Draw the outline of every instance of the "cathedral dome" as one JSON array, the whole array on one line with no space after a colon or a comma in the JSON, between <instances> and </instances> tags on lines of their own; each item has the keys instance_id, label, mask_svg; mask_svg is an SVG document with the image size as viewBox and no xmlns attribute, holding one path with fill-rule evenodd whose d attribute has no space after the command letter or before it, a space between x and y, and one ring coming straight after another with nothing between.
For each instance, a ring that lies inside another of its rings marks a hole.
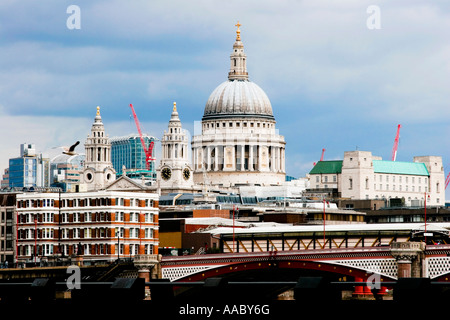
<instances>
[{"instance_id":1,"label":"cathedral dome","mask_svg":"<svg viewBox=\"0 0 450 320\"><path fill-rule=\"evenodd\" d=\"M205 106L203 120L236 117L256 117L274 120L271 104L269 99L263 90L256 84L248 80L248 74L246 66L246 62L247 58L245 53L243 44L241 40L239 26L241 24L237 23L236 40L233 46L233 50L230 56L230 70L228 74L228 80L217 86L210 96Z\"/></svg>"},{"instance_id":2,"label":"cathedral dome","mask_svg":"<svg viewBox=\"0 0 450 320\"><path fill-rule=\"evenodd\" d=\"M232 80L232 79L222 83L213 91L208 100L205 107L203 119L214 119L228 117L245 116L260 117L273 119L272 107L269 99L263 90L259 86L252 82L247 80Z\"/></svg>"}]
</instances>

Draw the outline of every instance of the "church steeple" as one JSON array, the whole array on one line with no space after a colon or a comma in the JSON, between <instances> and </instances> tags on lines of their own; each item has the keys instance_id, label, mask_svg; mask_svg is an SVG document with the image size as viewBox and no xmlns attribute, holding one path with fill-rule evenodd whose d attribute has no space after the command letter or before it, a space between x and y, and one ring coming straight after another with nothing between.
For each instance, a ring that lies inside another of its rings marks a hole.
<instances>
[{"instance_id":1,"label":"church steeple","mask_svg":"<svg viewBox=\"0 0 450 320\"><path fill-rule=\"evenodd\" d=\"M104 188L109 183L115 180L115 171L112 165L111 158L111 144L108 136L106 135L105 130L100 113L100 107L97 107L97 110L95 118L91 128L91 133L87 138L85 142L85 152L86 156L84 166L83 175L83 179L82 179L87 186L88 191L98 190Z\"/></svg>"},{"instance_id":2,"label":"church steeple","mask_svg":"<svg viewBox=\"0 0 450 320\"><path fill-rule=\"evenodd\" d=\"M229 80L248 80L248 74L246 66L246 55L244 52L244 48L243 44L241 40L240 32L240 28L241 24L238 22L235 26L237 27L236 34L236 40L233 46L233 51L230 56L230 60L231 64L230 71L228 77Z\"/></svg>"},{"instance_id":3,"label":"church steeple","mask_svg":"<svg viewBox=\"0 0 450 320\"><path fill-rule=\"evenodd\" d=\"M193 179L191 174L192 170L189 163L188 156L188 138L185 130L182 129L182 125L178 114L176 102L174 102L170 120L169 119L168 130L165 130L161 142L162 151L160 164L157 170L159 188L163 194L173 192L192 192Z\"/></svg>"}]
</instances>

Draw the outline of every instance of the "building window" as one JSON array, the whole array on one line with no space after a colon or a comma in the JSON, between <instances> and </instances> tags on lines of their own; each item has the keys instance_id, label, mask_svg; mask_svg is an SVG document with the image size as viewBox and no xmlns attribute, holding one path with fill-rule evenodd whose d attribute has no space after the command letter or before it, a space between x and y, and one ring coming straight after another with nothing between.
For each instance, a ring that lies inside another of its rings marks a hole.
<instances>
[{"instance_id":1,"label":"building window","mask_svg":"<svg viewBox=\"0 0 450 320\"><path fill-rule=\"evenodd\" d=\"M351 178L349 178L349 188L350 190L353 189L353 179Z\"/></svg>"}]
</instances>

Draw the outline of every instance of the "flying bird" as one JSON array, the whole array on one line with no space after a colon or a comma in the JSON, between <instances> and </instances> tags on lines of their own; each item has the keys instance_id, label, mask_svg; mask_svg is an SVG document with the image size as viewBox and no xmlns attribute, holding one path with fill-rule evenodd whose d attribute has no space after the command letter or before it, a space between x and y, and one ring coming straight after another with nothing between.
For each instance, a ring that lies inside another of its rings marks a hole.
<instances>
[{"instance_id":1,"label":"flying bird","mask_svg":"<svg viewBox=\"0 0 450 320\"><path fill-rule=\"evenodd\" d=\"M69 155L73 156L71 155L77 155L76 151L75 153L75 147L80 143L78 140L77 142L73 144L73 145L68 148L69 147L62 147L64 151L63 150L63 154Z\"/></svg>"}]
</instances>

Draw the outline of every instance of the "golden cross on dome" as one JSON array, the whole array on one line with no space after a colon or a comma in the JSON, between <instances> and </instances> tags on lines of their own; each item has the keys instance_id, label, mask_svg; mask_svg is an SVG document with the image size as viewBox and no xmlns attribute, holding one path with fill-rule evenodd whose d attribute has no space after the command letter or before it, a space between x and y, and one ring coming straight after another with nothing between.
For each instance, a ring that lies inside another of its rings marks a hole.
<instances>
[{"instance_id":1,"label":"golden cross on dome","mask_svg":"<svg viewBox=\"0 0 450 320\"><path fill-rule=\"evenodd\" d=\"M240 31L239 27L242 25L239 23L239 20L235 26L237 27L236 34L237 34L236 39L238 41L239 41L241 40L240 35Z\"/></svg>"},{"instance_id":2,"label":"golden cross on dome","mask_svg":"<svg viewBox=\"0 0 450 320\"><path fill-rule=\"evenodd\" d=\"M173 102L173 110L174 112L177 111L176 106L176 102Z\"/></svg>"},{"instance_id":3,"label":"golden cross on dome","mask_svg":"<svg viewBox=\"0 0 450 320\"><path fill-rule=\"evenodd\" d=\"M101 107L97 106L97 115L100 115L100 108Z\"/></svg>"}]
</instances>

